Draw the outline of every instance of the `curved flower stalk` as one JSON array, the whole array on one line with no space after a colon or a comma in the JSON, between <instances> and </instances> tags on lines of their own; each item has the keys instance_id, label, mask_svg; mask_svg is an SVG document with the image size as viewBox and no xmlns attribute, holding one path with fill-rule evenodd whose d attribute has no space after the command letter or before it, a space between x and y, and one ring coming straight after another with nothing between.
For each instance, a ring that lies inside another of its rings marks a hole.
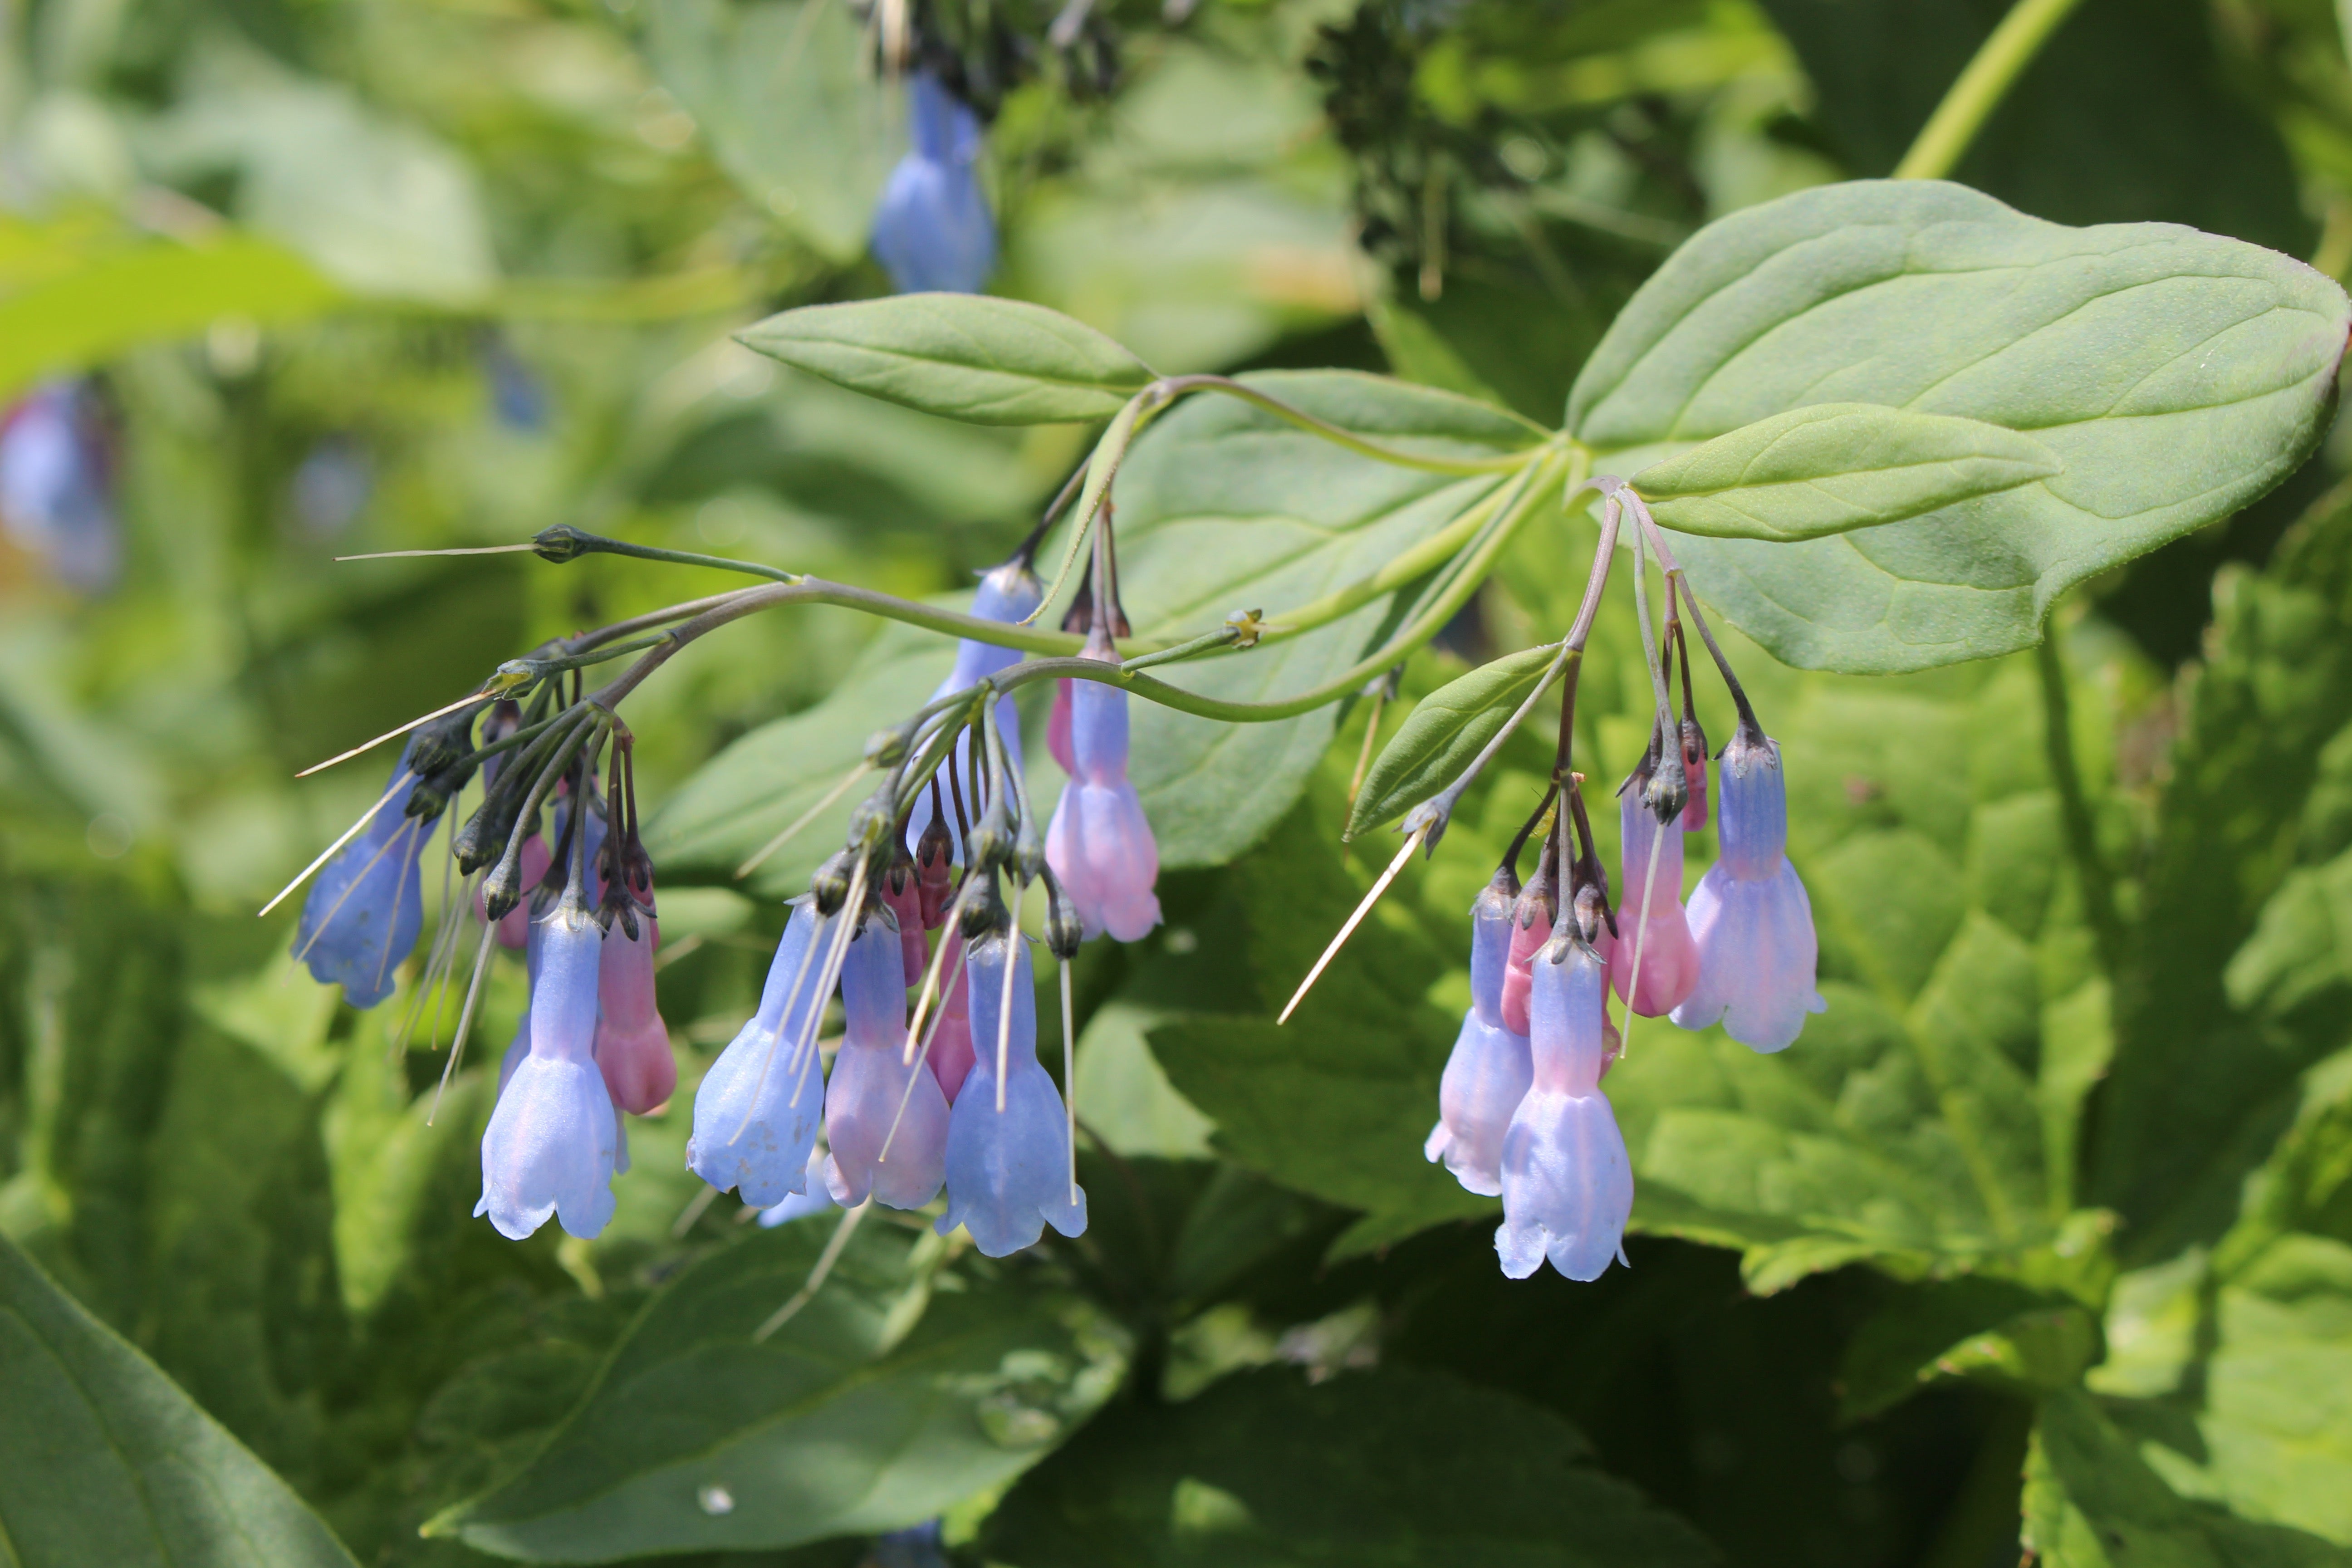
<instances>
[{"instance_id":1,"label":"curved flower stalk","mask_svg":"<svg viewBox=\"0 0 2352 1568\"><path fill-rule=\"evenodd\" d=\"M1025 555L1018 554L982 575L971 613L980 618L1013 624L1025 620L1042 603L1043 585L1031 570ZM1024 656L1017 649L967 637L960 639L953 669L933 692L933 701L972 688L982 680L1020 662ZM920 868L926 865L922 837L935 820L942 820L930 793L919 795L908 815L904 841ZM1009 693L995 701L995 722L1013 769L1022 766L1018 710ZM976 732L967 729L958 739L952 755L956 779L971 777L971 749ZM954 860L965 858L965 847L952 822L948 822L947 854ZM976 816L981 803L975 799L968 805Z\"/></svg>"},{"instance_id":2,"label":"curved flower stalk","mask_svg":"<svg viewBox=\"0 0 2352 1568\"><path fill-rule=\"evenodd\" d=\"M822 971L834 930L827 921L824 942L818 942L819 921L812 901L801 901L795 907L769 972L758 1010L721 1054L696 1089L687 1167L719 1191L738 1190L746 1204L764 1209L805 1188L808 1163L822 1117L823 1092L803 1080L817 1076L816 1062L796 1058L805 1039L813 1054L812 1012L823 1010Z\"/></svg>"},{"instance_id":3,"label":"curved flower stalk","mask_svg":"<svg viewBox=\"0 0 2352 1568\"><path fill-rule=\"evenodd\" d=\"M1090 681L1073 683L1070 738L1073 770L1055 809L1045 839L1046 862L1061 883L1088 938L1106 931L1122 942L1139 940L1160 923L1161 913L1154 890L1159 865L1156 844L1133 784L1127 777L1129 737L1128 693L1111 686ZM1089 639L1087 657L1117 661L1108 634L1098 629Z\"/></svg>"},{"instance_id":4,"label":"curved flower stalk","mask_svg":"<svg viewBox=\"0 0 2352 1568\"><path fill-rule=\"evenodd\" d=\"M410 766L415 742L405 748L374 817L322 869L306 898L292 952L320 984L342 984L346 1001L362 1009L376 1006L394 990L398 964L414 949L422 929L423 912L420 857L436 819L405 815L418 782Z\"/></svg>"},{"instance_id":5,"label":"curved flower stalk","mask_svg":"<svg viewBox=\"0 0 2352 1568\"><path fill-rule=\"evenodd\" d=\"M1733 1038L1762 1053L1781 1050L1799 1037L1806 1014L1824 1012L1827 1004L1815 988L1818 943L1806 889L1786 854L1786 787L1778 745L1745 719L1720 757L1717 823L1720 852L1690 900L1690 921L1701 968L1696 986L1672 1016L1684 1028L1700 1029L1719 1021Z\"/></svg>"},{"instance_id":6,"label":"curved flower stalk","mask_svg":"<svg viewBox=\"0 0 2352 1568\"><path fill-rule=\"evenodd\" d=\"M1599 1084L1605 1051L1603 1031L1607 966L1575 930L1572 915L1536 958L1531 999L1533 1082L1503 1138L1501 1190L1506 1217L1495 1238L1503 1273L1515 1279L1531 1276L1547 1258L1568 1279L1589 1282L1622 1257L1622 1239L1633 1197L1630 1162L1610 1103Z\"/></svg>"},{"instance_id":7,"label":"curved flower stalk","mask_svg":"<svg viewBox=\"0 0 2352 1568\"><path fill-rule=\"evenodd\" d=\"M824 1186L835 1203L851 1207L872 1197L888 1207L919 1209L937 1196L942 1183L950 1107L936 1078L920 1065L906 1062L907 998L899 936L878 913L866 921L849 944L841 977L846 1030L824 1096L824 1122L830 1152L824 1170Z\"/></svg>"},{"instance_id":8,"label":"curved flower stalk","mask_svg":"<svg viewBox=\"0 0 2352 1568\"><path fill-rule=\"evenodd\" d=\"M658 944L657 921L649 907L637 917L638 933L633 937L619 920L604 932L600 963L599 999L602 1011L595 1034L595 1056L615 1104L631 1114L646 1115L668 1100L676 1087L677 1071L667 1032L656 1004L655 962Z\"/></svg>"},{"instance_id":9,"label":"curved flower stalk","mask_svg":"<svg viewBox=\"0 0 2352 1568\"><path fill-rule=\"evenodd\" d=\"M1036 1242L1047 1223L1066 1237L1082 1234L1087 1225L1086 1196L1070 1177L1070 1147L1063 1104L1035 1055L1035 1005L1029 954L1018 931L1002 930L974 942L968 954L975 1037L982 1048L951 1112L946 1151L948 1208L934 1227L943 1236L962 1225L982 1255L1001 1258ZM1004 1013L1007 960L1011 963L1009 1018ZM1004 1054L1001 1093L998 1054Z\"/></svg>"},{"instance_id":10,"label":"curved flower stalk","mask_svg":"<svg viewBox=\"0 0 2352 1568\"><path fill-rule=\"evenodd\" d=\"M930 71L919 71L907 80L912 145L887 179L874 221L871 246L898 291L979 292L994 268L996 240L992 221L974 168L983 144L978 117Z\"/></svg>"},{"instance_id":11,"label":"curved flower stalk","mask_svg":"<svg viewBox=\"0 0 2352 1568\"><path fill-rule=\"evenodd\" d=\"M1644 799L1653 760L1646 758L1620 793L1623 937L1613 937L1604 929L1595 933L1593 945L1610 969L1612 990L1639 1016L1665 1016L1685 1000L1698 983L1700 962L1680 895L1684 868L1684 828L1680 813L1662 826ZM1633 975L1637 953L1640 973Z\"/></svg>"},{"instance_id":12,"label":"curved flower stalk","mask_svg":"<svg viewBox=\"0 0 2352 1568\"><path fill-rule=\"evenodd\" d=\"M1507 864L1472 904L1472 1001L1441 1079L1441 1118L1425 1142L1424 1154L1432 1163L1441 1160L1468 1192L1489 1196L1500 1194L1502 1143L1513 1114L1532 1082L1529 1039L1504 1027L1503 991L1513 934L1517 881Z\"/></svg>"},{"instance_id":13,"label":"curved flower stalk","mask_svg":"<svg viewBox=\"0 0 2352 1568\"><path fill-rule=\"evenodd\" d=\"M531 1235L552 1215L570 1236L593 1239L610 1220L616 1204L610 1185L619 1156L617 1113L593 1058L602 933L574 885L547 920L540 973L530 996L530 1047L499 1096L482 1144L483 1193L474 1213L488 1215L501 1234L517 1240Z\"/></svg>"}]
</instances>

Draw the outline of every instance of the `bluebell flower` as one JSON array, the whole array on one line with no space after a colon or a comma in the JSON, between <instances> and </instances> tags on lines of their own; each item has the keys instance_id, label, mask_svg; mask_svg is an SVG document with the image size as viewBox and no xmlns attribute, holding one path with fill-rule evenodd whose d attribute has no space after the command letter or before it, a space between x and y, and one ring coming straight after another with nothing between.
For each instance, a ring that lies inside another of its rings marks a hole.
<instances>
[{"instance_id":1,"label":"bluebell flower","mask_svg":"<svg viewBox=\"0 0 2352 1568\"><path fill-rule=\"evenodd\" d=\"M951 1110L946 1153L948 1207L935 1227L943 1236L962 1225L982 1255L1001 1258L1034 1243L1047 1222L1067 1237L1083 1234L1087 1222L1085 1193L1071 1181L1069 1143L1064 1105L1035 1056L1034 998L1029 954L1017 931L992 934L971 944L968 961L974 1062ZM1008 960L1013 964L1002 1108L999 1104L998 1050Z\"/></svg>"},{"instance_id":2,"label":"bluebell flower","mask_svg":"<svg viewBox=\"0 0 2352 1568\"><path fill-rule=\"evenodd\" d=\"M1129 752L1128 693L1115 686L1095 681L1072 682L1069 743L1074 770L1057 802L1046 836L1046 858L1088 937L1107 931L1122 942L1139 940L1160 921L1161 914L1154 889L1159 864L1156 842L1127 769Z\"/></svg>"},{"instance_id":3,"label":"bluebell flower","mask_svg":"<svg viewBox=\"0 0 2352 1568\"><path fill-rule=\"evenodd\" d=\"M86 594L110 589L121 572L121 552L110 437L97 399L82 381L59 381L39 386L0 416L0 529L28 552L46 559L60 581Z\"/></svg>"},{"instance_id":4,"label":"bluebell flower","mask_svg":"<svg viewBox=\"0 0 2352 1568\"><path fill-rule=\"evenodd\" d=\"M502 1096L516 1069L530 1051L531 1021L529 995L537 989L544 944L545 921L532 920L530 900L525 899L514 912L523 915L527 935L525 945L528 980L525 1003L514 1036L501 1060L497 1084L498 1093Z\"/></svg>"},{"instance_id":5,"label":"bluebell flower","mask_svg":"<svg viewBox=\"0 0 2352 1568\"><path fill-rule=\"evenodd\" d=\"M866 921L848 948L841 979L846 1028L825 1093L824 1118L831 1152L824 1182L835 1202L850 1206L872 1197L889 1207L919 1209L938 1194L942 1182L950 1108L936 1077L923 1065L906 1062L907 989L899 934L878 914Z\"/></svg>"},{"instance_id":6,"label":"bluebell flower","mask_svg":"<svg viewBox=\"0 0 2352 1568\"><path fill-rule=\"evenodd\" d=\"M1662 826L1643 797L1651 765L1646 762L1619 793L1621 825L1621 937L1613 937L1604 929L1595 934L1594 946L1610 968L1612 988L1635 1014L1653 1017L1667 1016L1689 995L1698 981L1700 963L1681 897L1684 865L1684 826L1681 816ZM1641 966L1638 979L1633 973L1637 948ZM1661 765L1681 766L1677 760Z\"/></svg>"},{"instance_id":7,"label":"bluebell flower","mask_svg":"<svg viewBox=\"0 0 2352 1568\"><path fill-rule=\"evenodd\" d=\"M1467 1191L1490 1197L1501 1192L1500 1163L1504 1135L1532 1079L1530 1041L1503 1026L1503 994L1514 925L1517 878L1505 867L1478 896L1472 906L1472 1001L1441 1080L1441 1118L1425 1142L1424 1153L1431 1162L1442 1161Z\"/></svg>"},{"instance_id":8,"label":"bluebell flower","mask_svg":"<svg viewBox=\"0 0 2352 1568\"><path fill-rule=\"evenodd\" d=\"M827 1155L821 1151L813 1151L804 1167L805 1191L789 1195L780 1202L760 1211L758 1224L763 1228L772 1228L803 1218L835 1210L838 1206L827 1188L824 1167Z\"/></svg>"},{"instance_id":9,"label":"bluebell flower","mask_svg":"<svg viewBox=\"0 0 2352 1568\"><path fill-rule=\"evenodd\" d=\"M1504 1135L1501 1178L1505 1219L1495 1238L1503 1273L1515 1279L1531 1276L1548 1258L1563 1277L1585 1282L1598 1278L1621 1253L1633 1191L1627 1152L1610 1102L1598 1084L1607 1054L1604 1032L1607 965L1575 931L1572 912L1533 961L1530 996L1532 1083Z\"/></svg>"},{"instance_id":10,"label":"bluebell flower","mask_svg":"<svg viewBox=\"0 0 2352 1568\"><path fill-rule=\"evenodd\" d=\"M600 1016L595 1037L595 1056L615 1105L634 1114L645 1115L666 1102L674 1091L678 1074L667 1031L658 1012L656 995L656 957L658 948L658 925L653 912L637 911L638 938L632 939L617 917L604 932L600 968Z\"/></svg>"},{"instance_id":11,"label":"bluebell flower","mask_svg":"<svg viewBox=\"0 0 2352 1568\"><path fill-rule=\"evenodd\" d=\"M928 71L916 73L907 82L912 145L889 175L874 219L871 246L899 291L978 292L994 266L996 240L992 221L974 168L982 142L982 128L972 110Z\"/></svg>"},{"instance_id":12,"label":"bluebell flower","mask_svg":"<svg viewBox=\"0 0 2352 1568\"><path fill-rule=\"evenodd\" d=\"M1806 1014L1825 1011L1826 1004L1816 989L1817 940L1806 889L1787 856L1785 782L1777 743L1743 723L1721 755L1717 805L1718 856L1690 899L1689 919L1700 964L1697 984L1672 1017L1685 1028L1700 1029L1720 1021L1732 1037L1759 1052L1779 1051L1799 1037Z\"/></svg>"},{"instance_id":13,"label":"bluebell flower","mask_svg":"<svg viewBox=\"0 0 2352 1568\"><path fill-rule=\"evenodd\" d=\"M398 965L414 948L422 928L421 853L436 820L405 816L405 807L417 781L408 772L408 751L404 749L382 804L365 829L345 845L318 875L306 898L292 950L320 984L341 983L347 1002L362 1009L375 1006L393 991Z\"/></svg>"},{"instance_id":14,"label":"bluebell flower","mask_svg":"<svg viewBox=\"0 0 2352 1568\"><path fill-rule=\"evenodd\" d=\"M541 966L530 998L530 1047L500 1094L482 1143L483 1191L474 1214L488 1215L501 1234L517 1240L533 1234L552 1215L573 1237L592 1238L602 1233L616 1207L611 1183L620 1159L617 1115L593 1056L602 931L575 895L563 900L545 921Z\"/></svg>"},{"instance_id":15,"label":"bluebell flower","mask_svg":"<svg viewBox=\"0 0 2352 1568\"><path fill-rule=\"evenodd\" d=\"M971 611L975 617L1009 624L1020 623L1035 611L1043 599L1043 585L1024 561L1015 558L982 574ZM1020 662L1025 656L1021 650L967 637L960 639L953 669L933 692L933 700L975 686L979 681ZM997 700L995 717L1010 766L1017 772L1023 766L1019 714L1009 693ZM909 851L919 858L919 839L933 817L929 790L919 792L908 818L905 840ZM952 763L960 779L970 781L972 732L969 728L958 738ZM964 854L950 813L948 826L953 857L960 861ZM966 810L976 818L981 803L966 799Z\"/></svg>"},{"instance_id":16,"label":"bluebell flower","mask_svg":"<svg viewBox=\"0 0 2352 1568\"><path fill-rule=\"evenodd\" d=\"M824 1092L809 1024L827 999L816 994L835 926L827 921L821 943L813 903L797 904L770 968L758 1010L709 1069L697 1089L686 1165L716 1189L737 1189L746 1204L765 1209L806 1188L809 1161L822 1117Z\"/></svg>"}]
</instances>

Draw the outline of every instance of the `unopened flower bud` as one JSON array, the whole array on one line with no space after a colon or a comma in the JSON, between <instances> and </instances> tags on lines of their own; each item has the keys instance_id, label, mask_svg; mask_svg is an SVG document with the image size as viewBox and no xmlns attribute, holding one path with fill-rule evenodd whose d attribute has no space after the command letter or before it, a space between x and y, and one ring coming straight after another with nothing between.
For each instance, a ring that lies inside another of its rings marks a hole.
<instances>
[{"instance_id":1,"label":"unopened flower bud","mask_svg":"<svg viewBox=\"0 0 2352 1568\"><path fill-rule=\"evenodd\" d=\"M429 777L460 762L473 751L471 733L479 708L467 708L418 727L408 748L407 765L421 777Z\"/></svg>"},{"instance_id":2,"label":"unopened flower bud","mask_svg":"<svg viewBox=\"0 0 2352 1568\"><path fill-rule=\"evenodd\" d=\"M818 913L829 917L838 911L847 900L855 856L851 849L845 848L837 852L820 866L812 877L811 887Z\"/></svg>"},{"instance_id":3,"label":"unopened flower bud","mask_svg":"<svg viewBox=\"0 0 2352 1568\"><path fill-rule=\"evenodd\" d=\"M502 856L483 884L482 896L488 919L494 922L502 919L519 904L522 890L521 868L517 856Z\"/></svg>"},{"instance_id":4,"label":"unopened flower bud","mask_svg":"<svg viewBox=\"0 0 2352 1568\"><path fill-rule=\"evenodd\" d=\"M556 563L568 563L590 552L590 535L569 524L557 524L542 530L533 537L534 551L541 559Z\"/></svg>"},{"instance_id":5,"label":"unopened flower bud","mask_svg":"<svg viewBox=\"0 0 2352 1568\"><path fill-rule=\"evenodd\" d=\"M868 765L879 769L893 768L905 759L909 750L909 738L906 731L899 730L878 731L869 737L865 748L864 756Z\"/></svg>"},{"instance_id":6,"label":"unopened flower bud","mask_svg":"<svg viewBox=\"0 0 2352 1568\"><path fill-rule=\"evenodd\" d=\"M854 808L848 820L846 840L849 846L861 850L871 850L889 836L896 816L895 788L887 781L882 787Z\"/></svg>"},{"instance_id":7,"label":"unopened flower bud","mask_svg":"<svg viewBox=\"0 0 2352 1568\"><path fill-rule=\"evenodd\" d=\"M1683 814L1689 798L1686 774L1682 767L1664 763L1654 766L1645 761L1646 778L1642 779L1640 789L1641 804L1658 823L1672 823Z\"/></svg>"},{"instance_id":8,"label":"unopened flower bud","mask_svg":"<svg viewBox=\"0 0 2352 1568\"><path fill-rule=\"evenodd\" d=\"M1679 725L1679 738L1688 797L1684 812L1683 826L1686 831L1703 830L1707 826L1708 809L1706 768L1710 748L1705 732L1696 717L1685 717Z\"/></svg>"},{"instance_id":9,"label":"unopened flower bud","mask_svg":"<svg viewBox=\"0 0 2352 1568\"><path fill-rule=\"evenodd\" d=\"M1047 946L1058 962L1067 963L1076 955L1084 937L1083 925L1075 909L1049 878L1046 884L1049 897L1049 910L1045 929Z\"/></svg>"}]
</instances>

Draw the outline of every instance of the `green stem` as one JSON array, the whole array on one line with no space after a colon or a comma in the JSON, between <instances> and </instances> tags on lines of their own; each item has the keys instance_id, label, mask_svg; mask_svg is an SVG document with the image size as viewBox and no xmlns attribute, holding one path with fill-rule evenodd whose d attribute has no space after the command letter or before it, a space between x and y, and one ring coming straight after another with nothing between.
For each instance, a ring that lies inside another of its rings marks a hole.
<instances>
[{"instance_id":1,"label":"green stem","mask_svg":"<svg viewBox=\"0 0 2352 1568\"><path fill-rule=\"evenodd\" d=\"M2021 72L2076 5L2078 0L2018 0L1953 83L1892 174L1896 179L1943 178L1951 172Z\"/></svg>"},{"instance_id":2,"label":"green stem","mask_svg":"<svg viewBox=\"0 0 2352 1568\"><path fill-rule=\"evenodd\" d=\"M561 563L586 553L606 553L677 564L701 566L739 573L788 584L801 582L804 575L761 563L630 542L591 533L563 523L544 530L534 538L534 547L544 559Z\"/></svg>"},{"instance_id":3,"label":"green stem","mask_svg":"<svg viewBox=\"0 0 2352 1568\"><path fill-rule=\"evenodd\" d=\"M1528 457L1526 450L1489 458L1448 458L1412 452L1365 438L1287 404L1244 382L1213 374L1163 378L1146 393L1159 392L1168 402L1192 390L1213 390L1248 402L1306 431L1344 448L1391 465L1433 472L1468 475L1507 471L1525 466ZM1528 429L1534 442L1558 439L1550 433L1528 421Z\"/></svg>"}]
</instances>

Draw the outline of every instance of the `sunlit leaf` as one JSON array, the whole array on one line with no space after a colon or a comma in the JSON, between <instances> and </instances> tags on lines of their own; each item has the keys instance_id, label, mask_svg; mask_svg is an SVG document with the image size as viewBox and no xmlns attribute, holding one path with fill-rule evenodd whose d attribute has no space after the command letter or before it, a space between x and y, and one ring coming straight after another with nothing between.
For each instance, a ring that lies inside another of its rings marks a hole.
<instances>
[{"instance_id":1,"label":"sunlit leaf","mask_svg":"<svg viewBox=\"0 0 2352 1568\"><path fill-rule=\"evenodd\" d=\"M737 341L783 363L858 392L931 413L980 424L1018 425L1107 419L1152 379L1152 371L1107 335L1043 306L984 296L924 293L788 310L742 331Z\"/></svg>"},{"instance_id":2,"label":"sunlit leaf","mask_svg":"<svg viewBox=\"0 0 2352 1568\"><path fill-rule=\"evenodd\" d=\"M1541 647L1505 657L1461 676L1422 700L1369 767L1348 822L1346 837L1352 839L1391 820L1454 781L1493 738L1559 657L1557 647Z\"/></svg>"},{"instance_id":3,"label":"sunlit leaf","mask_svg":"<svg viewBox=\"0 0 2352 1568\"><path fill-rule=\"evenodd\" d=\"M2352 307L2335 282L2278 253L2182 228L2147 225L2072 229L2034 220L1958 184L1909 181L1857 183L1808 190L1720 220L1692 238L1642 288L1584 367L1570 400L1569 426L1621 472L1811 404L1863 404L1974 420L2029 436L2063 465L2057 474L1873 529L1798 543L1681 536L1693 583L1739 626L1790 663L1868 673L1921 668L2030 646L2053 600L2070 586L2242 508L2300 465L2323 433Z\"/></svg>"}]
</instances>

